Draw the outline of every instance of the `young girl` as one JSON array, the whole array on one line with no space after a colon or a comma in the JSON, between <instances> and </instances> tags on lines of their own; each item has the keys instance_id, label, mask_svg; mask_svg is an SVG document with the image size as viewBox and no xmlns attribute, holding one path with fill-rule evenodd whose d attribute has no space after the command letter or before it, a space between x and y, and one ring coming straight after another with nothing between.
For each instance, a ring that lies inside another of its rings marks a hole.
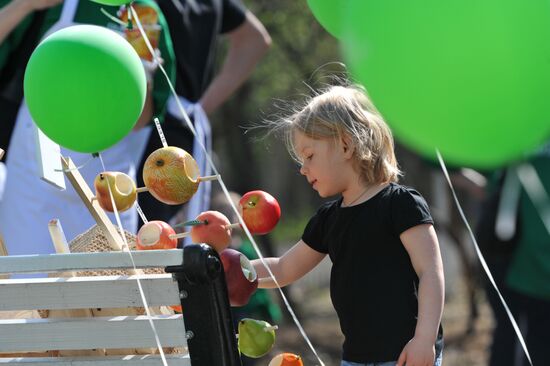
<instances>
[{"instance_id":1,"label":"young girl","mask_svg":"<svg viewBox=\"0 0 550 366\"><path fill-rule=\"evenodd\" d=\"M299 279L315 267L328 254L332 262L330 293L344 337L342 366L405 366L441 366L443 341L440 323L444 299L444 278L438 242L429 210L425 201L416 190L396 184L399 174L391 131L360 87L333 86L311 99L303 109L284 120L276 128L282 128L291 154L301 165L300 172L321 197L340 195L339 199L323 204L307 225L299 242L279 258L268 258L267 263L282 287ZM260 288L274 288L275 284L262 264L257 259L254 264L260 278Z\"/></svg>"}]
</instances>

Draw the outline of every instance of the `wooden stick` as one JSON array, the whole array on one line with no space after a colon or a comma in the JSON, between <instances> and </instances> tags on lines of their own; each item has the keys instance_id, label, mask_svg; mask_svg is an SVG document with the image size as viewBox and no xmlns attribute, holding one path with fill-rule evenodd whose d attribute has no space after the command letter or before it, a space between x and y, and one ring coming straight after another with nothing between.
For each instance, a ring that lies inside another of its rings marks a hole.
<instances>
[{"instance_id":1,"label":"wooden stick","mask_svg":"<svg viewBox=\"0 0 550 366\"><path fill-rule=\"evenodd\" d=\"M92 199L94 196L91 190L70 158L61 157L62 162L65 173L68 179L97 223L104 233L111 248L116 251L122 251L124 241L114 226L105 212L100 206L97 200Z\"/></svg>"},{"instance_id":2,"label":"wooden stick","mask_svg":"<svg viewBox=\"0 0 550 366\"><path fill-rule=\"evenodd\" d=\"M173 234L169 235L170 240L171 239L177 239L184 238L190 235L190 232L184 232L182 233Z\"/></svg>"},{"instance_id":3,"label":"wooden stick","mask_svg":"<svg viewBox=\"0 0 550 366\"><path fill-rule=\"evenodd\" d=\"M199 177L197 180L200 182L216 180L217 180L221 177L218 175L210 175L212 176L207 176Z\"/></svg>"},{"instance_id":4,"label":"wooden stick","mask_svg":"<svg viewBox=\"0 0 550 366\"><path fill-rule=\"evenodd\" d=\"M57 254L66 254L70 253L70 249L65 236L59 219L52 219L48 224L48 228ZM75 277L77 272L69 271L59 275L62 277Z\"/></svg>"},{"instance_id":5,"label":"wooden stick","mask_svg":"<svg viewBox=\"0 0 550 366\"><path fill-rule=\"evenodd\" d=\"M0 233L0 256L7 256L8 254L7 249L6 249L2 235ZM0 275L0 279L7 279L9 278L9 274L4 274L6 275Z\"/></svg>"},{"instance_id":6,"label":"wooden stick","mask_svg":"<svg viewBox=\"0 0 550 366\"><path fill-rule=\"evenodd\" d=\"M276 325L272 325L274 326L264 327L263 329L265 332L277 330L278 328L278 326Z\"/></svg>"},{"instance_id":7,"label":"wooden stick","mask_svg":"<svg viewBox=\"0 0 550 366\"><path fill-rule=\"evenodd\" d=\"M0 233L0 256L7 256L8 254L7 250L5 246L3 238Z\"/></svg>"},{"instance_id":8,"label":"wooden stick","mask_svg":"<svg viewBox=\"0 0 550 366\"><path fill-rule=\"evenodd\" d=\"M52 241L55 247L56 253L71 253L59 219L53 219L48 223L48 227Z\"/></svg>"},{"instance_id":9,"label":"wooden stick","mask_svg":"<svg viewBox=\"0 0 550 366\"><path fill-rule=\"evenodd\" d=\"M241 228L241 224L239 223L231 223L233 224L226 225L225 228L228 229L234 229Z\"/></svg>"},{"instance_id":10,"label":"wooden stick","mask_svg":"<svg viewBox=\"0 0 550 366\"><path fill-rule=\"evenodd\" d=\"M3 157L5 152L4 150L0 148L0 161Z\"/></svg>"},{"instance_id":11,"label":"wooden stick","mask_svg":"<svg viewBox=\"0 0 550 366\"><path fill-rule=\"evenodd\" d=\"M138 193L147 192L150 190L146 187L138 187L137 189L136 187L136 192Z\"/></svg>"}]
</instances>

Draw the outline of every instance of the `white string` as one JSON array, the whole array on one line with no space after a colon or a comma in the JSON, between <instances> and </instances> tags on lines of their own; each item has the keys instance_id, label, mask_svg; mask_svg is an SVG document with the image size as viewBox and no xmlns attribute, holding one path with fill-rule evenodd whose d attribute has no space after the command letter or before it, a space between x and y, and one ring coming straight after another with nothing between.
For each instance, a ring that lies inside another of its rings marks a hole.
<instances>
[{"instance_id":1,"label":"white string","mask_svg":"<svg viewBox=\"0 0 550 366\"><path fill-rule=\"evenodd\" d=\"M162 348L158 333L150 312L149 306L144 293L140 279L141 275L136 273L136 278L142 302L144 306L149 323L153 332L156 343L164 366L168 366L167 360L166 360L163 348ZM117 207L116 206L110 185L111 184L107 184L111 201L112 207L113 207L116 220L125 248L131 260L133 266L133 270L137 272L137 268L131 251L127 242L121 222ZM106 169L101 154L99 154L100 161L104 172Z\"/></svg>"},{"instance_id":2,"label":"white string","mask_svg":"<svg viewBox=\"0 0 550 366\"><path fill-rule=\"evenodd\" d=\"M311 342L287 299L280 286L276 278L267 263L258 246L247 227L241 215L233 202L222 178L206 149L204 145L200 139L195 139L203 151L208 162L213 172L220 177L218 181L228 201L231 206L248 238L252 244L261 262L276 285L286 307L305 341L317 359L321 366L325 366ZM187 126L192 132L196 137L196 131L185 110L182 105L173 85L168 75L163 67L160 59L154 50L149 41L136 12L131 4L130 8L139 30L152 56L157 63L160 70L164 74L177 106Z\"/></svg>"},{"instance_id":3,"label":"white string","mask_svg":"<svg viewBox=\"0 0 550 366\"><path fill-rule=\"evenodd\" d=\"M530 355L520 330L507 304L498 288L489 268L482 254L472 230L466 218L458 199L448 173L446 166L438 149L436 149L437 156L444 175L450 188L455 202L461 217L467 229L473 243L477 255L486 274L497 293L510 321L531 366L533 366Z\"/></svg>"},{"instance_id":4,"label":"white string","mask_svg":"<svg viewBox=\"0 0 550 366\"><path fill-rule=\"evenodd\" d=\"M96 156L94 155L90 158L82 164L74 168L60 169L54 169L54 171L59 172L64 172L62 173L69 172L79 170L83 168L93 160Z\"/></svg>"},{"instance_id":5,"label":"white string","mask_svg":"<svg viewBox=\"0 0 550 366\"><path fill-rule=\"evenodd\" d=\"M161 126L160 122L158 118L154 118L154 122L161 141L164 148L168 147L167 142L162 129Z\"/></svg>"}]
</instances>

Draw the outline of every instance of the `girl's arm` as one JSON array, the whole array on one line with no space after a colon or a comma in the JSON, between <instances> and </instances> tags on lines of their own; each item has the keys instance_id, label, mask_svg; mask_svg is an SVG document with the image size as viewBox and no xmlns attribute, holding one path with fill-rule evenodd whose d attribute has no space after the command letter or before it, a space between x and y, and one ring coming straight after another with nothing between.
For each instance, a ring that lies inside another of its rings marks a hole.
<instances>
[{"instance_id":1,"label":"girl's arm","mask_svg":"<svg viewBox=\"0 0 550 366\"><path fill-rule=\"evenodd\" d=\"M62 2L62 0L14 0L0 9L0 45L25 17L34 11L51 7Z\"/></svg>"},{"instance_id":2,"label":"girl's arm","mask_svg":"<svg viewBox=\"0 0 550 366\"><path fill-rule=\"evenodd\" d=\"M276 278L281 287L285 286L299 279L311 270L322 261L326 254L318 252L310 247L301 240L279 258L264 258ZM251 261L258 275L260 288L274 288L277 286L259 259Z\"/></svg>"},{"instance_id":3,"label":"girl's arm","mask_svg":"<svg viewBox=\"0 0 550 366\"><path fill-rule=\"evenodd\" d=\"M441 319L444 300L444 280L443 267L437 237L433 226L428 224L413 227L402 233L400 238L410 257L413 266L419 278L418 303L418 319L414 337L406 346L400 356L397 365L402 366L406 361L406 365L433 365L434 359L434 344L436 340Z\"/></svg>"}]
</instances>

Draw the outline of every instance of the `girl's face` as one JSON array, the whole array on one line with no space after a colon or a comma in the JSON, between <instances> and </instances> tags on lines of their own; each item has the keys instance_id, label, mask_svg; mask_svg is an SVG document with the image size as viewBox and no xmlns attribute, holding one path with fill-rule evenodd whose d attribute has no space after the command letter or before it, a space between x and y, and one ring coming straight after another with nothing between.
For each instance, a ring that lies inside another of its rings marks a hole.
<instances>
[{"instance_id":1,"label":"girl's face","mask_svg":"<svg viewBox=\"0 0 550 366\"><path fill-rule=\"evenodd\" d=\"M296 131L294 134L294 144L295 150L299 158L303 162L299 172L306 177L308 181L321 197L327 197L339 194L349 188L349 183L355 173L352 166L350 149L346 147L343 141L339 141L330 139L313 139L300 132Z\"/></svg>"}]
</instances>

